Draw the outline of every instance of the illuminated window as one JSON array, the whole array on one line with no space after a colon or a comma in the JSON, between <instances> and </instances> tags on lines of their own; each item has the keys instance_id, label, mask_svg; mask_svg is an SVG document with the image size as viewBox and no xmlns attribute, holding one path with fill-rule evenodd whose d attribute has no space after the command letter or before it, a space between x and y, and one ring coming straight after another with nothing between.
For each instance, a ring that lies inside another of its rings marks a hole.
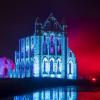
<instances>
[{"instance_id":1,"label":"illuminated window","mask_svg":"<svg viewBox=\"0 0 100 100\"><path fill-rule=\"evenodd\" d=\"M48 52L47 51L47 47L46 38L44 34L44 38L43 47L43 54L47 54Z\"/></svg>"},{"instance_id":2,"label":"illuminated window","mask_svg":"<svg viewBox=\"0 0 100 100\"><path fill-rule=\"evenodd\" d=\"M61 55L61 44L59 40L57 40L57 54L60 55Z\"/></svg>"},{"instance_id":3,"label":"illuminated window","mask_svg":"<svg viewBox=\"0 0 100 100\"><path fill-rule=\"evenodd\" d=\"M57 74L61 74L60 69L61 65L60 67L60 63L58 59L57 66Z\"/></svg>"},{"instance_id":4,"label":"illuminated window","mask_svg":"<svg viewBox=\"0 0 100 100\"><path fill-rule=\"evenodd\" d=\"M50 38L50 54L55 54L55 49L53 41L53 35L51 35Z\"/></svg>"},{"instance_id":5,"label":"illuminated window","mask_svg":"<svg viewBox=\"0 0 100 100\"><path fill-rule=\"evenodd\" d=\"M43 78L44 77L48 77L48 74L50 70L50 67L48 65L48 59L45 57L44 57L42 65L42 70L41 68Z\"/></svg>"},{"instance_id":6,"label":"illuminated window","mask_svg":"<svg viewBox=\"0 0 100 100\"><path fill-rule=\"evenodd\" d=\"M44 61L44 69L43 67L44 71L44 72L42 73L47 74L46 69L46 61Z\"/></svg>"},{"instance_id":7,"label":"illuminated window","mask_svg":"<svg viewBox=\"0 0 100 100\"><path fill-rule=\"evenodd\" d=\"M39 62L38 57L35 57L34 60L34 64L33 71L34 77L39 77Z\"/></svg>"},{"instance_id":8,"label":"illuminated window","mask_svg":"<svg viewBox=\"0 0 100 100\"><path fill-rule=\"evenodd\" d=\"M72 57L72 52L70 50L70 57Z\"/></svg>"},{"instance_id":9,"label":"illuminated window","mask_svg":"<svg viewBox=\"0 0 100 100\"><path fill-rule=\"evenodd\" d=\"M44 62L44 73L45 71L45 60Z\"/></svg>"},{"instance_id":10,"label":"illuminated window","mask_svg":"<svg viewBox=\"0 0 100 100\"><path fill-rule=\"evenodd\" d=\"M58 68L57 72L59 72L59 62L58 60L57 67Z\"/></svg>"},{"instance_id":11,"label":"illuminated window","mask_svg":"<svg viewBox=\"0 0 100 100\"><path fill-rule=\"evenodd\" d=\"M34 41L32 36L31 38L31 49L30 54L32 58L34 55Z\"/></svg>"},{"instance_id":12,"label":"illuminated window","mask_svg":"<svg viewBox=\"0 0 100 100\"><path fill-rule=\"evenodd\" d=\"M69 74L71 74L71 63L69 63Z\"/></svg>"},{"instance_id":13,"label":"illuminated window","mask_svg":"<svg viewBox=\"0 0 100 100\"><path fill-rule=\"evenodd\" d=\"M51 59L50 64L50 73L53 73L53 61Z\"/></svg>"}]
</instances>

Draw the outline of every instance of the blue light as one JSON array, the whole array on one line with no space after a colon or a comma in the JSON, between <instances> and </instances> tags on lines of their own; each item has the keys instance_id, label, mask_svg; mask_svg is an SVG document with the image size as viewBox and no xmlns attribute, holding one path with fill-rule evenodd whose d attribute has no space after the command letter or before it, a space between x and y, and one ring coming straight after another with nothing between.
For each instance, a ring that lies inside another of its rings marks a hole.
<instances>
[{"instance_id":1,"label":"blue light","mask_svg":"<svg viewBox=\"0 0 100 100\"><path fill-rule=\"evenodd\" d=\"M68 87L67 90L67 100L77 100L77 95L76 88L71 86L72 87Z\"/></svg>"},{"instance_id":2,"label":"blue light","mask_svg":"<svg viewBox=\"0 0 100 100\"><path fill-rule=\"evenodd\" d=\"M19 50L15 52L15 63L16 67L14 73L13 71L13 75L10 71L11 75L9 76L18 78L31 77L42 77L59 78L76 79L77 77L77 65L75 56L73 52L69 49L68 45L68 41L66 41L68 37L64 37L66 36L64 35L66 31L62 30L63 29L61 25L59 24L56 23L58 23L57 20L54 20L50 17L46 20L45 25L42 26L44 30L39 31L41 30L37 28L36 27L36 32L43 32L41 33L35 34L31 36L23 38L19 40ZM50 26L51 24L52 28L48 27ZM56 24L57 24L56 28L55 25ZM71 52L71 57L70 55ZM49 22L49 26L48 25ZM52 25L53 23L54 25Z\"/></svg>"},{"instance_id":3,"label":"blue light","mask_svg":"<svg viewBox=\"0 0 100 100\"><path fill-rule=\"evenodd\" d=\"M44 77L48 77L49 75L50 68L49 65L48 59L46 57L43 59L42 70L42 76Z\"/></svg>"},{"instance_id":4,"label":"blue light","mask_svg":"<svg viewBox=\"0 0 100 100\"><path fill-rule=\"evenodd\" d=\"M33 70L33 76L35 77L39 77L39 59L38 61L39 57L34 57L34 61Z\"/></svg>"},{"instance_id":5,"label":"blue light","mask_svg":"<svg viewBox=\"0 0 100 100\"><path fill-rule=\"evenodd\" d=\"M15 95L14 100L77 100L77 92L75 87L65 87L63 88L55 88L47 89L40 91L36 91L38 92L31 93L27 95L20 96L16 96Z\"/></svg>"},{"instance_id":6,"label":"blue light","mask_svg":"<svg viewBox=\"0 0 100 100\"><path fill-rule=\"evenodd\" d=\"M39 100L39 92L35 92L34 94L33 92L33 99L31 100Z\"/></svg>"}]
</instances>

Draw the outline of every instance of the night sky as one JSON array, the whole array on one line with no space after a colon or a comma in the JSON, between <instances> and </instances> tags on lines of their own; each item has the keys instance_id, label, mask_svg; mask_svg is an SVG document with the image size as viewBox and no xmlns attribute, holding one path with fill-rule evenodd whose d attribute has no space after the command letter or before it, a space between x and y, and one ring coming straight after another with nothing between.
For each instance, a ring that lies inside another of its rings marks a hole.
<instances>
[{"instance_id":1,"label":"night sky","mask_svg":"<svg viewBox=\"0 0 100 100\"><path fill-rule=\"evenodd\" d=\"M87 77L85 78L92 77L100 77L100 4L99 0L64 0L37 0L12 0L4 0L2 3L0 0L0 57L5 56L13 59L14 57L14 49L15 51L18 47L18 39L27 36L32 35L32 34L34 30L34 22L36 18L36 17L40 17L40 18L43 23L48 16L52 11L59 21L61 21L63 17L68 26L67 31L68 31L69 41L69 46L75 54L77 59L78 65L78 71L79 77Z\"/></svg>"}]
</instances>

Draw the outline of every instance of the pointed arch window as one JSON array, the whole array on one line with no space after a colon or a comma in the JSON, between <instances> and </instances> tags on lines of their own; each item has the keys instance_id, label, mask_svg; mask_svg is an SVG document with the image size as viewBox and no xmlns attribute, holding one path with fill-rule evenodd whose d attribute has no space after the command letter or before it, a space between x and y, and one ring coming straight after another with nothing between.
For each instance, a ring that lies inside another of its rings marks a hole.
<instances>
[{"instance_id":1,"label":"pointed arch window","mask_svg":"<svg viewBox=\"0 0 100 100\"><path fill-rule=\"evenodd\" d=\"M59 73L60 72L59 67L59 60L57 63L57 73Z\"/></svg>"},{"instance_id":2,"label":"pointed arch window","mask_svg":"<svg viewBox=\"0 0 100 100\"><path fill-rule=\"evenodd\" d=\"M53 73L53 60L51 60L50 63L50 72Z\"/></svg>"},{"instance_id":3,"label":"pointed arch window","mask_svg":"<svg viewBox=\"0 0 100 100\"><path fill-rule=\"evenodd\" d=\"M44 73L46 73L46 61L44 61L44 67L43 70L44 68Z\"/></svg>"},{"instance_id":4,"label":"pointed arch window","mask_svg":"<svg viewBox=\"0 0 100 100\"><path fill-rule=\"evenodd\" d=\"M58 71L59 69L59 60L58 62Z\"/></svg>"},{"instance_id":5,"label":"pointed arch window","mask_svg":"<svg viewBox=\"0 0 100 100\"><path fill-rule=\"evenodd\" d=\"M57 54L60 55L61 55L61 45L60 40L57 39Z\"/></svg>"},{"instance_id":6,"label":"pointed arch window","mask_svg":"<svg viewBox=\"0 0 100 100\"><path fill-rule=\"evenodd\" d=\"M58 59L57 66L57 74L61 74L60 70L61 72L60 68L61 70L60 66L61 68L60 64L61 66L60 62L61 63Z\"/></svg>"},{"instance_id":7,"label":"pointed arch window","mask_svg":"<svg viewBox=\"0 0 100 100\"><path fill-rule=\"evenodd\" d=\"M49 70L50 70L48 66L48 61L46 57L43 59L42 70L43 75L44 74L48 74Z\"/></svg>"},{"instance_id":8,"label":"pointed arch window","mask_svg":"<svg viewBox=\"0 0 100 100\"><path fill-rule=\"evenodd\" d=\"M72 74L71 69L72 65L71 67L71 63L69 63L69 74Z\"/></svg>"},{"instance_id":9,"label":"pointed arch window","mask_svg":"<svg viewBox=\"0 0 100 100\"><path fill-rule=\"evenodd\" d=\"M70 57L72 57L72 52L70 50Z\"/></svg>"},{"instance_id":10,"label":"pointed arch window","mask_svg":"<svg viewBox=\"0 0 100 100\"><path fill-rule=\"evenodd\" d=\"M46 36L44 34L43 46L43 54L47 55L46 54L48 53L46 40Z\"/></svg>"},{"instance_id":11,"label":"pointed arch window","mask_svg":"<svg viewBox=\"0 0 100 100\"><path fill-rule=\"evenodd\" d=\"M50 53L51 54L55 54L55 49L53 39L53 35L51 35L50 38L50 51L49 49Z\"/></svg>"}]
</instances>

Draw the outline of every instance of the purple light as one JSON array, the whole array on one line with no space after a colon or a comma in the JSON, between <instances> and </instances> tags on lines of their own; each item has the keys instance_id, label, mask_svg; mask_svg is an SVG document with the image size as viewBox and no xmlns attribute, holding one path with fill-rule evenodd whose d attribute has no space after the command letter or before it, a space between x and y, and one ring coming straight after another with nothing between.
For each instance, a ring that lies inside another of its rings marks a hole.
<instances>
[{"instance_id":1,"label":"purple light","mask_svg":"<svg viewBox=\"0 0 100 100\"><path fill-rule=\"evenodd\" d=\"M13 70L15 68L15 64L14 63L11 59L7 59L6 57L2 57L1 59L0 57L0 76L3 77L8 77L8 74L9 70Z\"/></svg>"}]
</instances>

